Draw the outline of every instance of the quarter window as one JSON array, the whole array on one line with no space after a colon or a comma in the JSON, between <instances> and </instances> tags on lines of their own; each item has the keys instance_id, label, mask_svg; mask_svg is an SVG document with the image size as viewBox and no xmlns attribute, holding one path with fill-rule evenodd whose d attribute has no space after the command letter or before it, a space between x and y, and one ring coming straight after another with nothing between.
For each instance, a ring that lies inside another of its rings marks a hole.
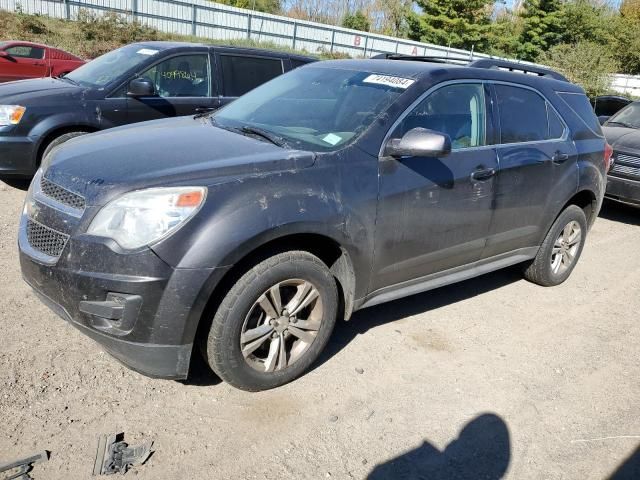
<instances>
[{"instance_id":1,"label":"quarter window","mask_svg":"<svg viewBox=\"0 0 640 480\"><path fill-rule=\"evenodd\" d=\"M563 136L565 127L558 115L548 103L547 106L548 119L549 127L549 131L548 138L553 139L558 139Z\"/></svg>"},{"instance_id":2,"label":"quarter window","mask_svg":"<svg viewBox=\"0 0 640 480\"><path fill-rule=\"evenodd\" d=\"M144 72L141 76L148 78L154 83L156 94L161 97L205 97L209 96L210 85L209 66L208 55L204 54L190 55L173 57L159 63Z\"/></svg>"},{"instance_id":3,"label":"quarter window","mask_svg":"<svg viewBox=\"0 0 640 480\"><path fill-rule=\"evenodd\" d=\"M412 129L420 127L447 134L451 139L453 149L461 149L486 145L486 115L484 89L483 84L452 84L438 89L426 98L404 118L397 132L398 137Z\"/></svg>"},{"instance_id":4,"label":"quarter window","mask_svg":"<svg viewBox=\"0 0 640 480\"><path fill-rule=\"evenodd\" d=\"M282 74L283 70L282 61L278 59L228 55L220 55L223 80L223 95L230 97L238 97L272 79Z\"/></svg>"},{"instance_id":5,"label":"quarter window","mask_svg":"<svg viewBox=\"0 0 640 480\"><path fill-rule=\"evenodd\" d=\"M547 107L546 102L539 94L527 89L505 85L495 85L501 129L500 142L503 144L547 140L549 133L549 128L547 118Z\"/></svg>"},{"instance_id":6,"label":"quarter window","mask_svg":"<svg viewBox=\"0 0 640 480\"><path fill-rule=\"evenodd\" d=\"M41 59L44 57L44 50L43 48L28 46L13 46L4 50L11 56L20 58Z\"/></svg>"}]
</instances>

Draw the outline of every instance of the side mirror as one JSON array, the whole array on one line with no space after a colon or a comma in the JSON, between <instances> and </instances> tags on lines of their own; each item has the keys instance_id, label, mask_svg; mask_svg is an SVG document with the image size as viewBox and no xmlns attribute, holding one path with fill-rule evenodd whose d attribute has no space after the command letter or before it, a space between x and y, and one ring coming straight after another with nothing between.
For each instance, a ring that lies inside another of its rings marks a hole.
<instances>
[{"instance_id":1,"label":"side mirror","mask_svg":"<svg viewBox=\"0 0 640 480\"><path fill-rule=\"evenodd\" d=\"M132 80L129 84L128 88L127 95L133 97L144 97L153 96L155 93L155 88L153 83L150 79L143 77Z\"/></svg>"},{"instance_id":2,"label":"side mirror","mask_svg":"<svg viewBox=\"0 0 640 480\"><path fill-rule=\"evenodd\" d=\"M609 116L600 116L599 115L598 120L600 124L601 125L605 125L603 124L612 117Z\"/></svg>"},{"instance_id":3,"label":"side mirror","mask_svg":"<svg viewBox=\"0 0 640 480\"><path fill-rule=\"evenodd\" d=\"M10 54L3 50L0 50L0 57L7 58L11 57L10 56Z\"/></svg>"},{"instance_id":4,"label":"side mirror","mask_svg":"<svg viewBox=\"0 0 640 480\"><path fill-rule=\"evenodd\" d=\"M451 151L451 141L449 135L424 128L415 128L410 130L401 139L391 139L387 144L384 151L385 155L398 158L406 156L423 157L440 157L447 156Z\"/></svg>"}]
</instances>

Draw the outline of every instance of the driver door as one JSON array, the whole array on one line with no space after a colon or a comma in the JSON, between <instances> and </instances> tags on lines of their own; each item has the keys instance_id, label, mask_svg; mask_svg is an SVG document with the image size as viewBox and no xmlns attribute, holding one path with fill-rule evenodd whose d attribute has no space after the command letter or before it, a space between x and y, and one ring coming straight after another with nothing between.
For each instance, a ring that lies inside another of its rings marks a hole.
<instances>
[{"instance_id":1,"label":"driver door","mask_svg":"<svg viewBox=\"0 0 640 480\"><path fill-rule=\"evenodd\" d=\"M210 59L207 49L201 52L177 55L162 60L138 76L149 78L155 86L155 95L146 97L127 97L127 117L129 123L179 116L192 115L215 106L216 102L211 96L212 82Z\"/></svg>"},{"instance_id":2,"label":"driver door","mask_svg":"<svg viewBox=\"0 0 640 480\"><path fill-rule=\"evenodd\" d=\"M401 158L381 157L379 161L379 200L376 230L374 265L370 291L410 281L456 267L474 263L480 259L490 227L494 197L494 180L498 167L496 151L493 145L493 132L490 97L487 87L481 82L449 83L434 91L409 109L389 138L399 138L413 128L421 127L448 134L452 142L452 152L446 157L405 157Z\"/></svg>"}]
</instances>

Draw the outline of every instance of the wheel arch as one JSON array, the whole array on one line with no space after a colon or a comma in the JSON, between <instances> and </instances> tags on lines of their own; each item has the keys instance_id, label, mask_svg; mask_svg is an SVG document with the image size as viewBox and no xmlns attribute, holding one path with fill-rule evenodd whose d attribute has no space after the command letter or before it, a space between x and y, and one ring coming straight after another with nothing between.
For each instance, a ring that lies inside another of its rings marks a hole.
<instances>
[{"instance_id":1,"label":"wheel arch","mask_svg":"<svg viewBox=\"0 0 640 480\"><path fill-rule=\"evenodd\" d=\"M315 233L289 233L258 244L255 248L245 252L222 277L216 284L210 292L203 293L207 296L205 307L197 320L198 324L195 333L195 343L201 342L205 338L212 318L218 305L227 293L242 275L254 265L272 256L283 252L297 250L306 251L316 256L328 267L336 281L339 295L339 315L348 321L354 309L356 278L352 260L347 250L334 239L326 235Z\"/></svg>"}]
</instances>

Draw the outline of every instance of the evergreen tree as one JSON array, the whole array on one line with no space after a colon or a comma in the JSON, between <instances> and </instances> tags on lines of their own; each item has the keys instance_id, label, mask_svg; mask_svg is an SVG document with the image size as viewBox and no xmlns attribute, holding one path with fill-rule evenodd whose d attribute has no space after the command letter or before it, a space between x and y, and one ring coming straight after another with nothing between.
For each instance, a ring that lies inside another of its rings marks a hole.
<instances>
[{"instance_id":1,"label":"evergreen tree","mask_svg":"<svg viewBox=\"0 0 640 480\"><path fill-rule=\"evenodd\" d=\"M370 29L370 24L369 20L362 11L359 10L354 13L345 16L342 23L342 27L368 32Z\"/></svg>"},{"instance_id":2,"label":"evergreen tree","mask_svg":"<svg viewBox=\"0 0 640 480\"><path fill-rule=\"evenodd\" d=\"M408 18L409 32L409 38L420 41L459 48L481 50L486 50L489 44L487 34L489 28L493 6L493 0L417 0L417 4L422 9L422 13L411 12Z\"/></svg>"},{"instance_id":3,"label":"evergreen tree","mask_svg":"<svg viewBox=\"0 0 640 480\"><path fill-rule=\"evenodd\" d=\"M518 57L525 60L534 61L538 58L541 53L562 42L566 23L564 15L565 11L561 0L525 0L523 4L523 9L521 15L523 22L518 51Z\"/></svg>"}]
</instances>

